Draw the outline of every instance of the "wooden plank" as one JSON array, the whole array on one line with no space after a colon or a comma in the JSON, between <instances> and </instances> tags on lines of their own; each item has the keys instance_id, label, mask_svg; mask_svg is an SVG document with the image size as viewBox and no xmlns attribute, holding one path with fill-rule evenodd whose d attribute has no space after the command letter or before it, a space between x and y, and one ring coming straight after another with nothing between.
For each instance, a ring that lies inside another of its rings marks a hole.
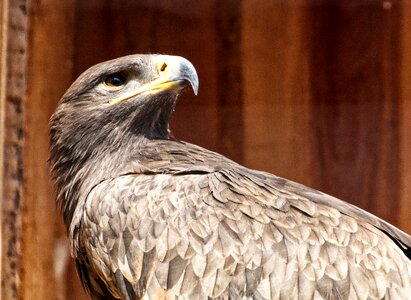
<instances>
[{"instance_id":1,"label":"wooden plank","mask_svg":"<svg viewBox=\"0 0 411 300\"><path fill-rule=\"evenodd\" d=\"M23 266L21 259L23 208L23 151L24 139L23 118L25 98L27 53L26 40L28 34L26 8L26 0L9 1L7 24L1 26L7 26L7 48L6 57L7 68L5 112L4 153L3 178L4 182L2 204L2 272L1 276L2 284L2 299L21 299L21 270Z\"/></svg>"},{"instance_id":2,"label":"wooden plank","mask_svg":"<svg viewBox=\"0 0 411 300\"><path fill-rule=\"evenodd\" d=\"M244 126L245 133L244 142L245 162L247 166L271 172L306 184L311 185L311 151L309 146L311 142L310 115L309 110L311 98L309 87L310 80L309 57L307 42L307 8L298 1L267 1L245 0L243 7L243 35L242 39L244 96Z\"/></svg>"},{"instance_id":3,"label":"wooden plank","mask_svg":"<svg viewBox=\"0 0 411 300\"><path fill-rule=\"evenodd\" d=\"M9 15L8 1L4 0L0 2L0 166L4 166L4 156L5 120L5 112L6 92L7 70L7 55L8 33L8 13ZM4 201L0 201L0 257L2 257L0 261L0 268L1 280L3 284L3 256L2 236L3 238L2 215L3 207L2 202ZM0 194L3 199L3 179L4 167L1 168L0 175ZM3 299L2 293L3 285L0 285L0 300Z\"/></svg>"},{"instance_id":4,"label":"wooden plank","mask_svg":"<svg viewBox=\"0 0 411 300\"><path fill-rule=\"evenodd\" d=\"M396 4L387 8L377 1L371 1L365 6L346 1L337 2L330 6L312 6L312 45L309 50L312 56L311 83L313 104L311 113L316 132L313 153L316 163L314 167L317 185L322 190L359 206L374 213L392 223L398 224L398 213L400 193L399 152L399 62L398 58L400 21L399 8Z\"/></svg>"},{"instance_id":5,"label":"wooden plank","mask_svg":"<svg viewBox=\"0 0 411 300\"><path fill-rule=\"evenodd\" d=\"M243 68L242 61L241 45L242 33L242 1L234 0L216 1L216 32L218 33L216 41L216 61L218 62L217 77L218 125L217 131L219 144L217 151L240 163L243 162L244 156L243 141L244 143L243 133L244 121L242 117L243 113L243 79L242 72Z\"/></svg>"},{"instance_id":6,"label":"wooden plank","mask_svg":"<svg viewBox=\"0 0 411 300\"><path fill-rule=\"evenodd\" d=\"M402 67L401 72L401 86L402 87L400 112L401 124L400 132L401 130L401 165L401 197L399 213L400 217L399 224L402 229L411 234L411 149L411 55L411 31L408 29L411 28L411 3L403 0L402 15L402 29L401 33L402 37L401 56L401 63Z\"/></svg>"},{"instance_id":7,"label":"wooden plank","mask_svg":"<svg viewBox=\"0 0 411 300\"><path fill-rule=\"evenodd\" d=\"M45 0L43 1L32 1L29 13L31 32L29 41L30 61L27 76L27 94L28 100L25 107L25 126L26 130L24 158L24 192L25 202L24 229L23 236L24 242L22 262L24 267L22 275L23 285L22 290L24 299L74 299L66 297L66 280L69 257L69 246L62 224L62 220L56 208L53 189L49 180L49 172L47 163L48 155L48 120L54 110L56 103L72 81L73 67L72 63L73 51L72 47L74 15L74 2L69 0L61 1Z\"/></svg>"}]
</instances>

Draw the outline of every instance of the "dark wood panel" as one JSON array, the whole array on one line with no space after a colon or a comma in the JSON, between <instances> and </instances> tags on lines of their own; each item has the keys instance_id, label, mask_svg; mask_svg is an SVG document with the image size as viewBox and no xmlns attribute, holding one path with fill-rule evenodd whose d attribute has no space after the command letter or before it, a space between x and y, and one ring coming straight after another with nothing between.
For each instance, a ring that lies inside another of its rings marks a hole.
<instances>
[{"instance_id":1,"label":"dark wood panel","mask_svg":"<svg viewBox=\"0 0 411 300\"><path fill-rule=\"evenodd\" d=\"M401 147L401 162L399 167L401 171L401 198L399 214L400 216L400 228L411 234L411 149L411 53L411 31L407 29L411 27L411 2L404 2L402 9L401 44L401 97L400 114L401 126L400 130L401 134L400 149Z\"/></svg>"},{"instance_id":2,"label":"dark wood panel","mask_svg":"<svg viewBox=\"0 0 411 300\"><path fill-rule=\"evenodd\" d=\"M393 223L398 224L398 211L400 195L399 150L399 95L400 87L399 60L400 38L399 34L400 22L399 5L393 5L390 9L386 9L377 1L371 1L364 10L364 5L354 5L346 1L335 1L334 5L313 6L311 11L312 31L311 55L312 125L315 129L314 133L313 152L316 162L315 168L316 187L345 200L358 205Z\"/></svg>"},{"instance_id":3,"label":"dark wood panel","mask_svg":"<svg viewBox=\"0 0 411 300\"><path fill-rule=\"evenodd\" d=\"M215 40L216 46L216 57L217 79L216 83L217 89L218 113L218 126L217 130L218 140L218 144L217 151L240 163L244 161L244 140L243 133L244 121L242 117L243 113L243 65L241 43L242 45L242 1L236 0L227 0L225 1L217 1L215 11L216 29L218 38Z\"/></svg>"}]
</instances>

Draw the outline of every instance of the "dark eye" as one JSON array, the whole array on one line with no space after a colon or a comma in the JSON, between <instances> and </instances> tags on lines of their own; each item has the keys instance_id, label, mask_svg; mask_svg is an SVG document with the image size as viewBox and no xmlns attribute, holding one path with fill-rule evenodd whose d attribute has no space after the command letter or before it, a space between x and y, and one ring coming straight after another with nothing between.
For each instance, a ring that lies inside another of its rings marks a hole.
<instances>
[{"instance_id":1,"label":"dark eye","mask_svg":"<svg viewBox=\"0 0 411 300\"><path fill-rule=\"evenodd\" d=\"M127 79L123 74L119 73L115 73L106 77L105 81L104 79L104 84L109 87L120 87L124 85L126 83Z\"/></svg>"}]
</instances>

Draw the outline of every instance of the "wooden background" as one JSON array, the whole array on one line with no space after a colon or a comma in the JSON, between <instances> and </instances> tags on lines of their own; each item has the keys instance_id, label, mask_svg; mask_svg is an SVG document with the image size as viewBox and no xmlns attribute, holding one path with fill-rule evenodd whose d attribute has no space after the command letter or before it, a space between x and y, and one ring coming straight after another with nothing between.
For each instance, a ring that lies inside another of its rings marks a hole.
<instances>
[{"instance_id":1,"label":"wooden background","mask_svg":"<svg viewBox=\"0 0 411 300\"><path fill-rule=\"evenodd\" d=\"M2 0L0 5L1 31L1 83L7 87L1 91L0 134L4 157L2 187L2 256L1 267L3 299L86 299L71 261L62 221L55 208L53 192L47 169L48 120L61 96L75 78L84 70L97 62L132 53L161 53L182 55L192 61L199 73L200 91L198 98L186 92L179 103L172 121L172 128L175 136L222 153L246 166L271 172L311 186L353 203L385 219L411 233L411 1L355 0L211 0L203 1L181 0L41 0Z\"/></svg>"}]
</instances>

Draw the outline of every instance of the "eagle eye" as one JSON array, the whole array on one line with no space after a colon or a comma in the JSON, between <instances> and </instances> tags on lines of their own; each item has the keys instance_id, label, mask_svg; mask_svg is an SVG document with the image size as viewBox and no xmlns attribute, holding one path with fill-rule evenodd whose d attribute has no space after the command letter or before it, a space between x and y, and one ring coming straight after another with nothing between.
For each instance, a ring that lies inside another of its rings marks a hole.
<instances>
[{"instance_id":1,"label":"eagle eye","mask_svg":"<svg viewBox=\"0 0 411 300\"><path fill-rule=\"evenodd\" d=\"M121 87L126 84L127 78L121 73L115 73L106 77L104 81L104 85L111 88L117 88Z\"/></svg>"}]
</instances>

